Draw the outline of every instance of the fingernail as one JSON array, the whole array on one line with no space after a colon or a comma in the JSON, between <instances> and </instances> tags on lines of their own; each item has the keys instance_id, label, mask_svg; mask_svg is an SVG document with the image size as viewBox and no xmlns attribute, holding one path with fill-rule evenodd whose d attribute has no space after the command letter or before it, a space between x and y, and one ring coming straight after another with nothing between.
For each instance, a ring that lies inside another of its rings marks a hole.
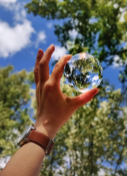
<instances>
[{"instance_id":1,"label":"fingernail","mask_svg":"<svg viewBox=\"0 0 127 176\"><path fill-rule=\"evenodd\" d=\"M96 89L94 92L94 96L101 90L97 88Z\"/></svg>"},{"instance_id":2,"label":"fingernail","mask_svg":"<svg viewBox=\"0 0 127 176\"><path fill-rule=\"evenodd\" d=\"M67 60L70 60L72 57L71 53L70 55L67 55Z\"/></svg>"},{"instance_id":3,"label":"fingernail","mask_svg":"<svg viewBox=\"0 0 127 176\"><path fill-rule=\"evenodd\" d=\"M38 54L41 54L42 52L40 48L38 51Z\"/></svg>"},{"instance_id":4,"label":"fingernail","mask_svg":"<svg viewBox=\"0 0 127 176\"><path fill-rule=\"evenodd\" d=\"M51 43L50 48L53 48L51 49L55 50L55 46L52 44Z\"/></svg>"}]
</instances>

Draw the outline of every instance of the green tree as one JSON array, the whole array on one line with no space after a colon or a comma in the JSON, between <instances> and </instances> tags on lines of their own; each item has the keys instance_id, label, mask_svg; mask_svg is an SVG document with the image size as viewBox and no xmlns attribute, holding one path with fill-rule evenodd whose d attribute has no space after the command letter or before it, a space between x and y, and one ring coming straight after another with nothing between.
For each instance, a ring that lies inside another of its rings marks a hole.
<instances>
[{"instance_id":1,"label":"green tree","mask_svg":"<svg viewBox=\"0 0 127 176\"><path fill-rule=\"evenodd\" d=\"M101 62L103 61L108 66L113 64L114 58L116 56L120 57L117 63L121 63L122 67L122 71L120 73L120 78L119 76L120 81L126 85L127 77L126 78L127 70L127 65L126 61L127 53L127 47L126 43L127 39L127 35L126 31L127 27L127 10L126 3L127 5L127 0L85 0L61 0L63 1L57 0L32 0L32 2L28 3L26 6L28 13L32 12L35 15L39 15L48 19L64 19L64 22L62 26L58 25L55 25L55 33L58 37L58 41L60 41L61 45L68 49L71 54L75 54L83 51L87 51L95 55ZM77 36L73 39L70 33L73 29L77 32Z\"/></svg>"},{"instance_id":2,"label":"green tree","mask_svg":"<svg viewBox=\"0 0 127 176\"><path fill-rule=\"evenodd\" d=\"M33 0L26 5L28 13L32 12L35 16L38 15L47 19L60 19L64 20L63 25L55 25L55 32L61 45L67 49L71 55L85 51L92 54L100 60L98 61L105 63L105 68L113 64L113 63L117 55L119 59L116 62L121 68L119 79L123 85L122 94L120 90L115 90L108 82L104 81L100 88L102 89L97 97L87 105L79 109L72 117L68 123L64 126L56 137L55 148L51 156L46 158L40 175L67 175L74 176L78 175L93 176L99 175L100 168L105 172L105 176L115 176L120 175L122 176L127 175L127 169L122 166L127 164L127 152L126 148L127 140L127 132L126 128L127 122L126 118L127 114L127 107L125 107L127 86L127 63L126 59L127 55L127 47L126 45L127 35L126 31L127 27L127 0L75 0ZM66 85L62 87L62 91L71 96L73 93L76 97L77 93L73 89L68 87ZM74 30L78 33L74 39L69 33Z\"/></svg>"},{"instance_id":3,"label":"green tree","mask_svg":"<svg viewBox=\"0 0 127 176\"><path fill-rule=\"evenodd\" d=\"M93 176L91 175L98 176L101 169L102 169L106 176L115 176L120 175L122 176L127 174L127 168L121 166L127 164L127 149L126 147L127 143L126 128L127 122L126 118L127 114L127 107L121 107L121 103L123 102L123 97L121 94L120 90L115 91L112 87L110 91L105 92L105 88L102 88L100 93L88 104L79 109L71 118L67 124L63 126L57 135L55 141L55 147L53 151L50 156L46 158L42 167L41 175L50 176L61 175L74 176L76 175ZM66 84L62 88L63 92L70 96L72 95L72 88L69 88ZM106 81L103 86L107 87L109 86ZM103 97L106 95L105 100ZM75 91L75 95L77 94Z\"/></svg>"},{"instance_id":4,"label":"green tree","mask_svg":"<svg viewBox=\"0 0 127 176\"><path fill-rule=\"evenodd\" d=\"M12 156L16 150L17 148L16 140L18 137L24 130L26 126L32 123L29 116L30 112L30 83L31 83L33 79L31 73L27 74L25 70L21 70L23 71L17 73L13 73L13 66L9 66L5 68L0 68L0 157L4 158L7 156Z\"/></svg>"}]
</instances>

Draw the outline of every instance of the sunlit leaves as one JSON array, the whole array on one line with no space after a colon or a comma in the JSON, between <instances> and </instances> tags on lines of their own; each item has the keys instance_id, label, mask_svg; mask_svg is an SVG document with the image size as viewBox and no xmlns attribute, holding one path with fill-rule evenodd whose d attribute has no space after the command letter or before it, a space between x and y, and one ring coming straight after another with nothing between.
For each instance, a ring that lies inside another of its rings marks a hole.
<instances>
[{"instance_id":1,"label":"sunlit leaves","mask_svg":"<svg viewBox=\"0 0 127 176\"><path fill-rule=\"evenodd\" d=\"M123 83L127 83L127 79L123 78L123 77L127 76L126 67L127 50L126 49L127 33L126 28L127 30L127 7L126 9L127 0L110 0L112 1L106 0L78 0L80 1L74 0L42 0L44 1L37 0L33 0L25 6L30 14L30 11L36 15L39 15L48 19L64 19L64 25L55 24L55 32L61 44L69 50L70 54L75 54L84 51L84 47L89 49L87 51L93 54L102 62L104 61L108 66L113 64L114 59L115 55L119 56L120 63L122 63L121 75L120 80ZM77 32L77 35L72 37L70 34L73 30ZM68 42L72 42L73 44L72 48L68 48Z\"/></svg>"},{"instance_id":2,"label":"sunlit leaves","mask_svg":"<svg viewBox=\"0 0 127 176\"><path fill-rule=\"evenodd\" d=\"M30 97L29 93L30 85L26 84L26 82L28 82L26 70L22 70L22 71L17 73L13 73L13 66L9 66L5 68L0 68L0 148L1 146L0 152L0 156L2 157L6 157L6 155L11 155L15 152L17 148L16 141L15 141L20 133L24 131L25 127L31 123L31 121L29 117L29 104Z\"/></svg>"}]
</instances>

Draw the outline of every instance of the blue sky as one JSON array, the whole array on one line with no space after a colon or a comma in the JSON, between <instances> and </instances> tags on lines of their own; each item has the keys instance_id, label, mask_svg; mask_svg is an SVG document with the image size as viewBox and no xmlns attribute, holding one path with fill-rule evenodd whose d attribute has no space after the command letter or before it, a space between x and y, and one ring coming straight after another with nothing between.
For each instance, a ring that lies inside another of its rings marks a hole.
<instances>
[{"instance_id":1,"label":"blue sky","mask_svg":"<svg viewBox=\"0 0 127 176\"><path fill-rule=\"evenodd\" d=\"M52 70L51 65L54 59L58 59L67 53L67 50L63 47L61 47L61 45L57 40L57 38L54 33L54 24L62 24L62 21L54 20L47 20L38 16L34 17L33 14L27 14L26 10L23 6L27 3L31 1L29 0L0 0L0 65L1 67L5 67L10 64L14 66L14 71L20 71L25 68L28 72L33 70L35 62L37 52L39 48L43 49L45 51L50 44L54 44L56 49L55 50L54 54L52 56L50 63L50 71ZM120 88L121 86L118 80L118 69L115 68L115 64L114 63L114 67L110 67L104 71L103 76L103 78L109 79L110 83L114 84L116 89ZM70 35L74 38L75 37L77 33L73 30L74 31L70 31Z\"/></svg>"},{"instance_id":2,"label":"blue sky","mask_svg":"<svg viewBox=\"0 0 127 176\"><path fill-rule=\"evenodd\" d=\"M67 50L63 47L61 47L61 45L57 40L57 38L54 33L54 24L62 24L62 21L54 20L47 20L42 18L38 16L34 17L33 14L27 14L26 9L24 9L24 5L29 2L31 1L29 0L0 0L0 67L5 67L9 65L10 64L14 66L14 70L15 72L20 71L23 69L25 69L29 72L33 70L38 50L40 48L46 51L46 50L50 44L54 44L55 46L55 51L53 55L52 56L50 63L50 71L52 70L51 65L52 62L56 59L58 59L67 53ZM118 80L118 76L119 70L115 68L116 64L114 62L114 66L109 68L105 70L103 74L103 78L106 79L110 80L110 83L115 85L116 90L117 89L121 87L121 85ZM70 35L74 38L75 37L77 33L73 30L74 31L70 31ZM100 175L104 174L103 168L101 171L100 169Z\"/></svg>"}]
</instances>

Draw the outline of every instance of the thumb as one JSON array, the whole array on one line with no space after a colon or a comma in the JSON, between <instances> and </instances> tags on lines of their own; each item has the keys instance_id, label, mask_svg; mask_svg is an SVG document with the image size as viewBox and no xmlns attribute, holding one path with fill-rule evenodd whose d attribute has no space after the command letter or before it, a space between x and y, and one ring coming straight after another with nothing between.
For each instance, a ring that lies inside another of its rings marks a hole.
<instances>
[{"instance_id":1,"label":"thumb","mask_svg":"<svg viewBox=\"0 0 127 176\"><path fill-rule=\"evenodd\" d=\"M99 89L98 88L94 88L94 89L87 91L84 93L76 97L72 98L72 103L74 107L75 105L75 109L77 109L82 106L89 102L99 91Z\"/></svg>"}]
</instances>

